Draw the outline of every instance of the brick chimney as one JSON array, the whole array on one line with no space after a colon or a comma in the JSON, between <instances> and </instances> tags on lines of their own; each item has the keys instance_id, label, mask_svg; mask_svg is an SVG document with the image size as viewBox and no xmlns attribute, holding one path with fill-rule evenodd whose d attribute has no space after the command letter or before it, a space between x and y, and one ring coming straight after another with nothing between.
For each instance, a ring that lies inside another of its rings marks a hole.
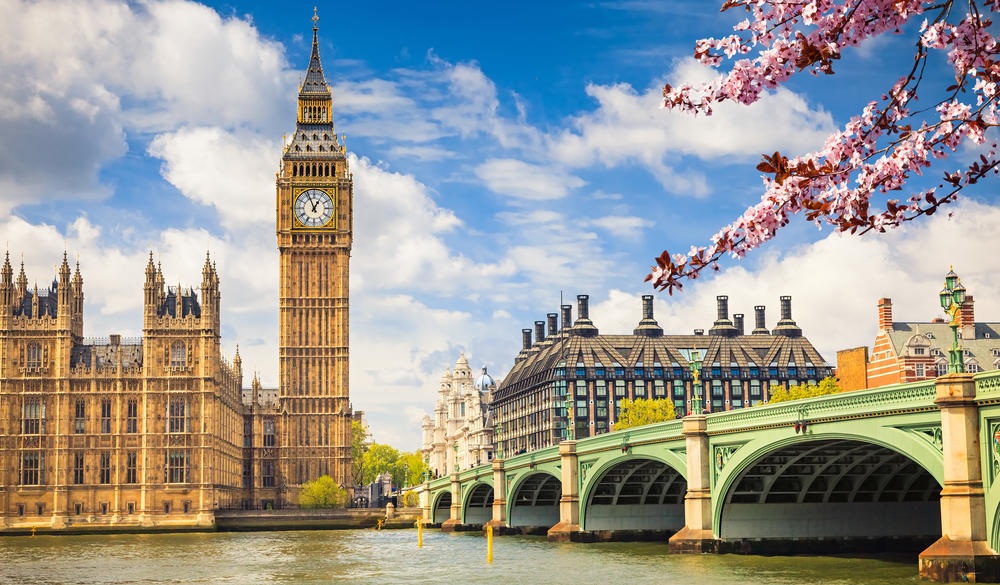
<instances>
[{"instance_id":1,"label":"brick chimney","mask_svg":"<svg viewBox=\"0 0 1000 585\"><path fill-rule=\"evenodd\" d=\"M974 304L974 298L970 295L966 295L965 301L961 307L959 315L959 319L961 339L966 340L970 340L975 339L975 327Z\"/></svg>"},{"instance_id":2,"label":"brick chimney","mask_svg":"<svg viewBox=\"0 0 1000 585\"><path fill-rule=\"evenodd\" d=\"M880 332L889 332L893 331L892 302L890 298L880 298L878 301L878 327Z\"/></svg>"}]
</instances>

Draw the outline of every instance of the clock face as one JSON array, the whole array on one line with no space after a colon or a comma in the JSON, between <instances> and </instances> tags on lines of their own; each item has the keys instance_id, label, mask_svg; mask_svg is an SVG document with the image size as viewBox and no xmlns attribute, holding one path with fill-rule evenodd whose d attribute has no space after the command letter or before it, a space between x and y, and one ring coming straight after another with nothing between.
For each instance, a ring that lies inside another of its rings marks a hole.
<instances>
[{"instance_id":1,"label":"clock face","mask_svg":"<svg viewBox=\"0 0 1000 585\"><path fill-rule=\"evenodd\" d=\"M333 200L329 194L321 190L315 189L309 189L299 194L295 201L294 208L295 216L304 227L320 227L325 225L333 218L334 208Z\"/></svg>"}]
</instances>

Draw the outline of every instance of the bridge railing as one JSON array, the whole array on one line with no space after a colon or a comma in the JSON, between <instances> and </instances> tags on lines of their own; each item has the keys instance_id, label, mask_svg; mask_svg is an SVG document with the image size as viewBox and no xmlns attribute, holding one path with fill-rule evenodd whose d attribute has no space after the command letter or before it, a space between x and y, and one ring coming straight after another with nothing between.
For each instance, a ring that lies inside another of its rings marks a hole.
<instances>
[{"instance_id":1,"label":"bridge railing","mask_svg":"<svg viewBox=\"0 0 1000 585\"><path fill-rule=\"evenodd\" d=\"M828 395L759 406L708 415L707 421L709 434L737 430L746 430L759 427L764 428L778 425L793 424L799 420L814 421L829 418L860 417L878 416L897 411L911 412L915 409L935 409L935 380L916 382Z\"/></svg>"}]
</instances>

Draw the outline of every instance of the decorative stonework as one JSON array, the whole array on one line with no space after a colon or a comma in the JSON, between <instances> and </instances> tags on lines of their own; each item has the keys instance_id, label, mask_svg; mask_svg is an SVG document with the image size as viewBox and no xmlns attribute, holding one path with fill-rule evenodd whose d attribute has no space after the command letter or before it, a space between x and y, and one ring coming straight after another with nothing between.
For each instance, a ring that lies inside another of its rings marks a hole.
<instances>
[{"instance_id":1,"label":"decorative stonework","mask_svg":"<svg viewBox=\"0 0 1000 585\"><path fill-rule=\"evenodd\" d=\"M739 444L723 445L715 446L713 449L713 458L716 474L720 473L728 463L733 453L739 450L745 443L741 443Z\"/></svg>"},{"instance_id":2,"label":"decorative stonework","mask_svg":"<svg viewBox=\"0 0 1000 585\"><path fill-rule=\"evenodd\" d=\"M906 430L913 433L933 446L939 452L943 451L942 433L940 424L935 424L921 427L912 427L903 430Z\"/></svg>"},{"instance_id":3,"label":"decorative stonework","mask_svg":"<svg viewBox=\"0 0 1000 585\"><path fill-rule=\"evenodd\" d=\"M1000 419L989 419L987 423L989 431L989 441L990 465L989 472L987 476L991 485L1000 473Z\"/></svg>"}]
</instances>

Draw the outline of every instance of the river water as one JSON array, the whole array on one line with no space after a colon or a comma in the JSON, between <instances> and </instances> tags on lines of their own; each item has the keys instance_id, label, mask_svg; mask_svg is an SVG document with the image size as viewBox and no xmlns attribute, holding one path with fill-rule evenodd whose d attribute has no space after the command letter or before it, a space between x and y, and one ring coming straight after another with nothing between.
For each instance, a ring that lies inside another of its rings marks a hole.
<instances>
[{"instance_id":1,"label":"river water","mask_svg":"<svg viewBox=\"0 0 1000 585\"><path fill-rule=\"evenodd\" d=\"M494 562L486 563L486 539L480 534L447 534L425 529L422 548L418 548L416 529L379 531L364 530L76 536L0 537L0 581L3 585L40 584L208 584L236 585L342 583L391 585L398 584L428 585L468 583L590 585L660 584L693 585L882 585L918 582L916 559L896 559L829 557L767 557L732 555L669 555L665 543L552 544L541 537L504 536L494 539Z\"/></svg>"}]
</instances>

